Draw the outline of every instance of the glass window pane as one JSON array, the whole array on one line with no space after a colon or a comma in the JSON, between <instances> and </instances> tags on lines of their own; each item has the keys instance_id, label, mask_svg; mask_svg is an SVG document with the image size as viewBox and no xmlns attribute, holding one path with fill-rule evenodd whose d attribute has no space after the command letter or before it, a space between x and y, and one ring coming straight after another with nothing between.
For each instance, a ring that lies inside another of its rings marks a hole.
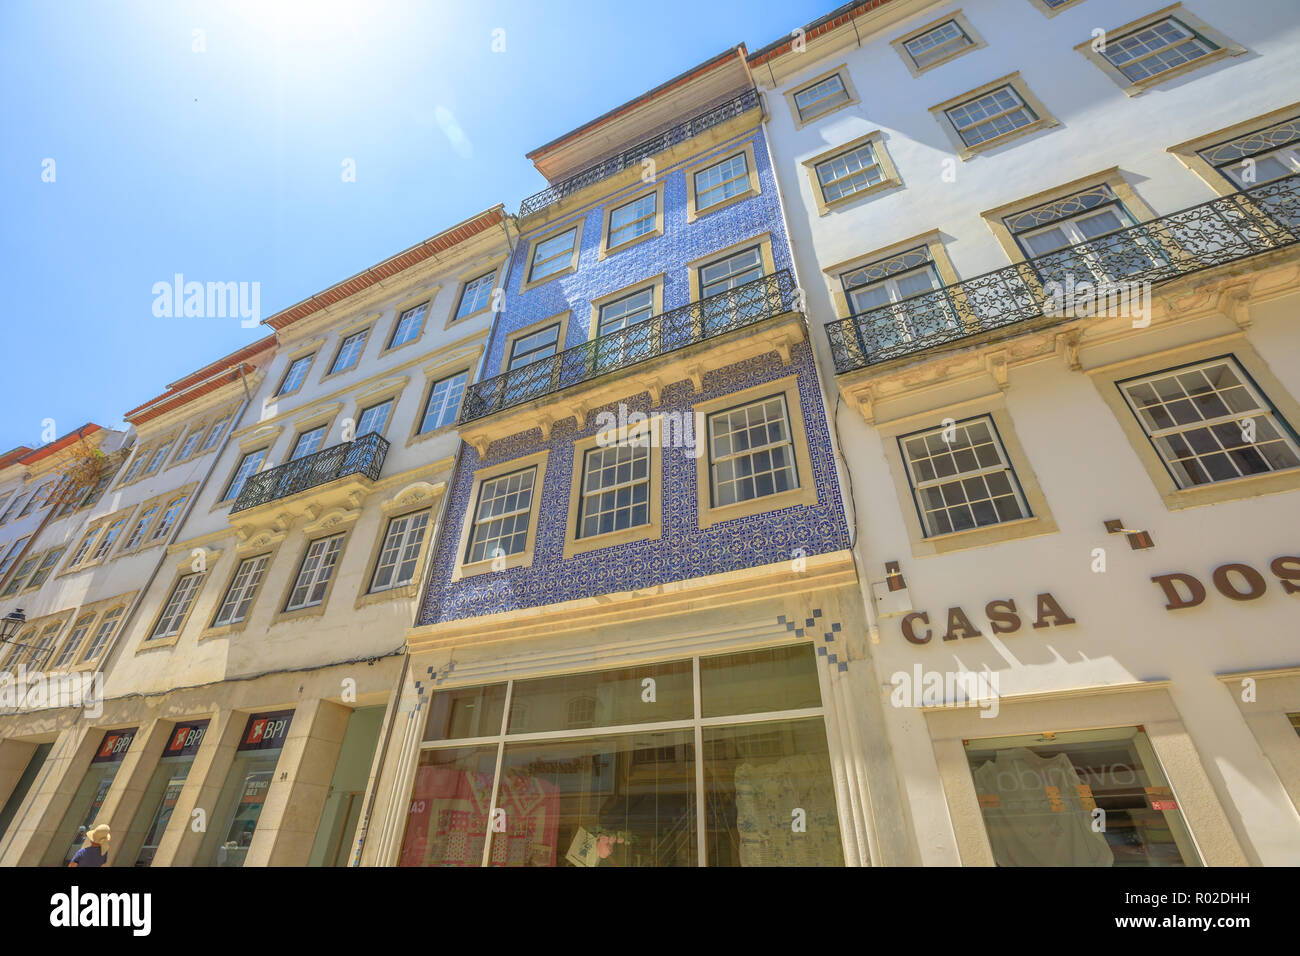
<instances>
[{"instance_id":1,"label":"glass window pane","mask_svg":"<svg viewBox=\"0 0 1300 956\"><path fill-rule=\"evenodd\" d=\"M843 856L827 740L821 718L703 729L708 864L712 866L843 866ZM794 825L799 819L802 829Z\"/></svg>"},{"instance_id":2,"label":"glass window pane","mask_svg":"<svg viewBox=\"0 0 1300 956\"><path fill-rule=\"evenodd\" d=\"M499 735L506 694L506 682L491 685L434 692L430 701L424 741L428 742Z\"/></svg>"},{"instance_id":3,"label":"glass window pane","mask_svg":"<svg viewBox=\"0 0 1300 956\"><path fill-rule=\"evenodd\" d=\"M509 733L527 733L614 726L691 718L694 711L691 662L687 660L615 670L566 675L560 677L515 681Z\"/></svg>"},{"instance_id":4,"label":"glass window pane","mask_svg":"<svg viewBox=\"0 0 1300 956\"><path fill-rule=\"evenodd\" d=\"M629 734L592 739L506 745L498 804L505 811L506 831L492 834L491 863L500 866L696 866L698 861L693 730Z\"/></svg>"},{"instance_id":5,"label":"glass window pane","mask_svg":"<svg viewBox=\"0 0 1300 956\"><path fill-rule=\"evenodd\" d=\"M821 706L820 688L816 671L815 654L812 644L800 644L729 655L700 658L702 717L711 717Z\"/></svg>"},{"instance_id":6,"label":"glass window pane","mask_svg":"<svg viewBox=\"0 0 1300 956\"><path fill-rule=\"evenodd\" d=\"M497 748L493 745L488 747L427 750L421 754L409 805L405 832L398 866L481 866L492 790Z\"/></svg>"}]
</instances>

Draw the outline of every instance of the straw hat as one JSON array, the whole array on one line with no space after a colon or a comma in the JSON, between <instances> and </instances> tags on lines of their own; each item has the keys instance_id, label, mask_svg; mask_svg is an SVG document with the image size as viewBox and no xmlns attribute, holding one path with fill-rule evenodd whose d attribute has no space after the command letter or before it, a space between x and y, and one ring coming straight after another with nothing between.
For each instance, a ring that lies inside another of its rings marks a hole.
<instances>
[{"instance_id":1,"label":"straw hat","mask_svg":"<svg viewBox=\"0 0 1300 956\"><path fill-rule=\"evenodd\" d=\"M99 824L86 832L86 841L98 844L108 844L111 839L110 827L106 824Z\"/></svg>"}]
</instances>

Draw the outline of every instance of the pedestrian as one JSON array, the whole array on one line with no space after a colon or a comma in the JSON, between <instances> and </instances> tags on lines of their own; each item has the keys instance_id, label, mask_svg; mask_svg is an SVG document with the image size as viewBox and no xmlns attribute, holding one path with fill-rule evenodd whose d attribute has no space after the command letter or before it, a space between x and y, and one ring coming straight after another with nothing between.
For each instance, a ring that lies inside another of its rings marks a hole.
<instances>
[{"instance_id":1,"label":"pedestrian","mask_svg":"<svg viewBox=\"0 0 1300 956\"><path fill-rule=\"evenodd\" d=\"M72 867L100 867L107 864L107 853L106 848L111 838L110 827L106 824L100 824L87 831L85 835L86 843L82 848L78 850L68 865Z\"/></svg>"}]
</instances>

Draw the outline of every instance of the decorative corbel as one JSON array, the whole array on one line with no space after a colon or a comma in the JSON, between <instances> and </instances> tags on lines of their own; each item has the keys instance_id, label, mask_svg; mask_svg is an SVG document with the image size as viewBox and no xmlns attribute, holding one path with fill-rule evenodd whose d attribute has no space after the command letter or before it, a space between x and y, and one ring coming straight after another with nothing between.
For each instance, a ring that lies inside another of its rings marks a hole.
<instances>
[{"instance_id":1,"label":"decorative corbel","mask_svg":"<svg viewBox=\"0 0 1300 956\"><path fill-rule=\"evenodd\" d=\"M538 424L540 428L542 440L545 442L550 440L551 432L555 422L554 418L548 415L541 415L538 419Z\"/></svg>"},{"instance_id":2,"label":"decorative corbel","mask_svg":"<svg viewBox=\"0 0 1300 956\"><path fill-rule=\"evenodd\" d=\"M662 383L657 379L646 384L646 389L649 395L651 407L656 407L661 404L662 392Z\"/></svg>"},{"instance_id":3,"label":"decorative corbel","mask_svg":"<svg viewBox=\"0 0 1300 956\"><path fill-rule=\"evenodd\" d=\"M1072 329L1056 334L1056 351L1062 358L1067 368L1072 371L1081 371L1082 367L1079 358L1079 352L1081 337L1081 332L1077 329Z\"/></svg>"},{"instance_id":4,"label":"decorative corbel","mask_svg":"<svg viewBox=\"0 0 1300 956\"><path fill-rule=\"evenodd\" d=\"M1006 350L1001 349L986 354L985 359L986 369L996 383L999 390L1004 391L1008 389L1008 370Z\"/></svg>"},{"instance_id":5,"label":"decorative corbel","mask_svg":"<svg viewBox=\"0 0 1300 956\"><path fill-rule=\"evenodd\" d=\"M874 410L875 398L873 386L869 385L864 385L859 387L847 396L856 407L867 424L874 424Z\"/></svg>"},{"instance_id":6,"label":"decorative corbel","mask_svg":"<svg viewBox=\"0 0 1300 956\"><path fill-rule=\"evenodd\" d=\"M485 458L489 446L489 442L486 436L480 435L476 435L472 437L466 436L462 436L467 443L474 449L480 461Z\"/></svg>"},{"instance_id":7,"label":"decorative corbel","mask_svg":"<svg viewBox=\"0 0 1300 956\"><path fill-rule=\"evenodd\" d=\"M1236 323L1239 329L1244 330L1250 327L1252 321L1250 316L1249 303L1251 298L1249 284L1237 284L1224 290L1220 296L1219 309Z\"/></svg>"},{"instance_id":8,"label":"decorative corbel","mask_svg":"<svg viewBox=\"0 0 1300 956\"><path fill-rule=\"evenodd\" d=\"M691 382L695 392L699 394L704 391L703 386L704 371L702 366L698 363L689 367L686 371L687 377Z\"/></svg>"}]
</instances>

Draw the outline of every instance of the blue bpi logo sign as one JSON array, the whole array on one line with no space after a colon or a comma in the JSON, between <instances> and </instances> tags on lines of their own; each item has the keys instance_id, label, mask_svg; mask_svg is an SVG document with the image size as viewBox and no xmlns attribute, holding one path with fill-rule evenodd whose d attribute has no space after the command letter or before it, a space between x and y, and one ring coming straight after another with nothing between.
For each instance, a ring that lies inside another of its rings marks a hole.
<instances>
[{"instance_id":1,"label":"blue bpi logo sign","mask_svg":"<svg viewBox=\"0 0 1300 956\"><path fill-rule=\"evenodd\" d=\"M237 749L241 752L248 751L278 749L283 746L294 713L292 709L281 711L251 715L245 732Z\"/></svg>"}]
</instances>

